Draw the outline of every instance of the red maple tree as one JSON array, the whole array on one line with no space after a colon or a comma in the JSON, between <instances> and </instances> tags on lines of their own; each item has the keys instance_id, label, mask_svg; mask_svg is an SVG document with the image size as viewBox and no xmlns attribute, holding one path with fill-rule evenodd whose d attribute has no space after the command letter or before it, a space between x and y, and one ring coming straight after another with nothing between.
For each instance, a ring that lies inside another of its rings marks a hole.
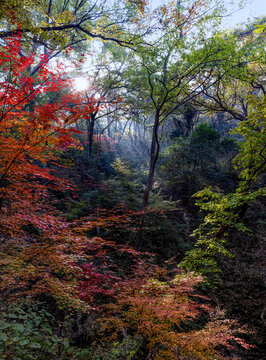
<instances>
[{"instance_id":1,"label":"red maple tree","mask_svg":"<svg viewBox=\"0 0 266 360\"><path fill-rule=\"evenodd\" d=\"M75 226L68 224L53 205L53 199L50 189L61 191L72 189L72 185L66 180L57 176L54 165L61 166L57 159L59 154L71 147L80 147L78 141L72 136L76 131L72 125L79 119L94 111L94 102L89 99L84 100L82 93L75 93L71 86L71 82L65 75L63 66L59 64L52 69L48 64L47 58L43 55L37 76L28 76L30 68L35 63L35 55L21 56L19 34L15 38L9 39L0 52L0 70L1 74L0 89L0 253L1 280L0 287L4 296L16 299L22 295L50 293L63 303L82 304L82 298L78 285L83 272L87 278L90 260L87 255L88 249L95 242L79 231L77 235ZM90 277L97 277L97 270L90 271ZM91 293L97 292L92 285ZM97 244L97 249L103 245Z\"/></svg>"}]
</instances>

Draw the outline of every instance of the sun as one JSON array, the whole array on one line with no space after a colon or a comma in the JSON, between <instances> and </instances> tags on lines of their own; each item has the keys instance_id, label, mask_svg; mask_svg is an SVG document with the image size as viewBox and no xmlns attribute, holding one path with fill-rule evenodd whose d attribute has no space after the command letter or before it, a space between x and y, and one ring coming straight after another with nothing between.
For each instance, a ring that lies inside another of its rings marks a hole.
<instances>
[{"instance_id":1,"label":"sun","mask_svg":"<svg viewBox=\"0 0 266 360\"><path fill-rule=\"evenodd\" d=\"M76 90L79 91L84 91L88 89L89 87L89 80L85 77L78 77L74 79L73 84Z\"/></svg>"}]
</instances>

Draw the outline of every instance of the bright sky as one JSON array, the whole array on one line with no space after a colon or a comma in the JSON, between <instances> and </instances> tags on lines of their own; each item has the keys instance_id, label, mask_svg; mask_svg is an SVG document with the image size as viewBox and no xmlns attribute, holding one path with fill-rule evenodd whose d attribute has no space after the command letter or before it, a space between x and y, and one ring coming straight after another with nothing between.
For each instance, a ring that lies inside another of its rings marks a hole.
<instances>
[{"instance_id":1,"label":"bright sky","mask_svg":"<svg viewBox=\"0 0 266 360\"><path fill-rule=\"evenodd\" d=\"M238 23L245 22L249 19L253 19L255 17L260 17L266 14L266 0L243 0L246 4L243 9L233 13L232 15L225 18L223 22L223 28L230 28L236 26ZM237 9L238 7L239 0L224 0L228 5L230 9ZM151 8L154 8L161 4L166 4L169 0L150 0L150 4Z\"/></svg>"},{"instance_id":2,"label":"bright sky","mask_svg":"<svg viewBox=\"0 0 266 360\"><path fill-rule=\"evenodd\" d=\"M251 20L255 17L260 17L265 15L266 17L266 0L249 0L248 2L243 9L238 11L234 13L229 17L225 18L223 22L223 27L226 28L231 28L235 26L239 23L246 22L249 20Z\"/></svg>"}]
</instances>

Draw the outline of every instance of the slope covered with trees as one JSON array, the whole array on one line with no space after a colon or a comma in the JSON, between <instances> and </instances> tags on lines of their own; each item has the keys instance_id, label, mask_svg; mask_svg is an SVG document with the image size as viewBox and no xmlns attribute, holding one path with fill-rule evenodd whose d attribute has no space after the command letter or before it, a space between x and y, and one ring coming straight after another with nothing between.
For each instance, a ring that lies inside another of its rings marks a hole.
<instances>
[{"instance_id":1,"label":"slope covered with trees","mask_svg":"<svg viewBox=\"0 0 266 360\"><path fill-rule=\"evenodd\" d=\"M265 137L265 17L227 32L221 30L220 21L230 10L212 1L168 1L160 5L146 1L51 0L31 1L11 0L0 3L0 313L0 359L46 359L139 359L263 359L263 340L265 320L263 264ZM74 80L77 76L89 79L86 90L76 91Z\"/></svg>"}]
</instances>

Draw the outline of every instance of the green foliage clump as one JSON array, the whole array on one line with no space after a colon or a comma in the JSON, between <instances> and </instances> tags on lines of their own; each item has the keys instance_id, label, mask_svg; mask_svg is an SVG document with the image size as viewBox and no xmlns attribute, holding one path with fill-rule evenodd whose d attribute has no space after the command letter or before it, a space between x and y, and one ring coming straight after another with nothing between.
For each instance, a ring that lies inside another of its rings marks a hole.
<instances>
[{"instance_id":1,"label":"green foliage clump","mask_svg":"<svg viewBox=\"0 0 266 360\"><path fill-rule=\"evenodd\" d=\"M197 270L205 275L214 274L220 271L215 257L219 254L230 256L230 252L227 250L225 245L230 231L233 229L237 231L251 233L251 232L244 222L243 217L249 206L256 201L256 199L265 195L265 187L263 186L261 177L266 167L265 161L266 155L266 150L264 144L266 143L265 132L265 99L261 101L257 99L250 97L250 114L248 119L240 123L237 128L233 130L234 134L242 135L242 140L240 143L238 155L234 158L234 166L239 172L239 183L236 190L232 193L226 194L219 193L211 188L205 188L194 195L197 199L196 203L205 214L202 224L194 231L193 235L197 237L196 248L189 252L187 256L181 264L187 268Z\"/></svg>"},{"instance_id":2,"label":"green foliage clump","mask_svg":"<svg viewBox=\"0 0 266 360\"><path fill-rule=\"evenodd\" d=\"M191 136L191 143L194 144L204 144L204 143L211 147L215 147L215 146L218 141L220 137L218 132L209 125L206 123L201 123L196 129L194 133Z\"/></svg>"},{"instance_id":3,"label":"green foliage clump","mask_svg":"<svg viewBox=\"0 0 266 360\"><path fill-rule=\"evenodd\" d=\"M58 336L54 334L51 325L51 319L52 315L44 309L40 307L39 308L37 302L33 305L29 304L24 304L24 306L13 306L1 313L0 328L0 350L1 358L9 360L28 360L35 359L44 360L51 356L55 355L60 340Z\"/></svg>"},{"instance_id":4,"label":"green foliage clump","mask_svg":"<svg viewBox=\"0 0 266 360\"><path fill-rule=\"evenodd\" d=\"M160 169L161 177L163 182L162 186L165 192L171 196L175 200L181 199L186 204L192 205L192 195L207 185L222 189L231 189L233 185L230 174L231 170L228 160L236 150L236 142L231 138L221 138L218 132L205 122L198 126L193 134L187 139L180 138L172 145L167 148L163 156L164 162Z\"/></svg>"},{"instance_id":5,"label":"green foliage clump","mask_svg":"<svg viewBox=\"0 0 266 360\"><path fill-rule=\"evenodd\" d=\"M105 181L103 185L108 189L108 199L105 199L107 205L109 202L109 206L116 206L121 203L128 208L134 210L140 209L142 198L144 191L144 187L137 181L140 175L138 171L132 168L130 164L122 161L122 160L118 158L113 162L112 166L115 172L114 176Z\"/></svg>"},{"instance_id":6,"label":"green foliage clump","mask_svg":"<svg viewBox=\"0 0 266 360\"><path fill-rule=\"evenodd\" d=\"M126 359L128 360L132 360L136 359L135 355L138 353L139 355L139 350L142 344L142 340L141 337L133 337L127 334L127 337L122 340L117 340L108 344L104 344L83 349L75 353L78 354L77 360L82 360L122 360Z\"/></svg>"}]
</instances>

